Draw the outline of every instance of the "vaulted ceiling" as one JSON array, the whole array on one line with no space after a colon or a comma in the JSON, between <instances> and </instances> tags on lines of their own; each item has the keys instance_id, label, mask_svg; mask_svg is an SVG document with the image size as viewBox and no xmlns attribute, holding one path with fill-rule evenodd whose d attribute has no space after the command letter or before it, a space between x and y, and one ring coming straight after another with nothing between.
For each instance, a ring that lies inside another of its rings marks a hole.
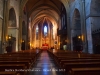
<instances>
[{"instance_id":1,"label":"vaulted ceiling","mask_svg":"<svg viewBox=\"0 0 100 75\"><path fill-rule=\"evenodd\" d=\"M40 23L39 22L42 18L43 20L45 16L45 19L52 21L56 21L55 22L59 21L60 16L61 14L62 2L59 0L27 0L27 2L25 6L29 17L30 17L34 24L36 23Z\"/></svg>"},{"instance_id":2,"label":"vaulted ceiling","mask_svg":"<svg viewBox=\"0 0 100 75\"><path fill-rule=\"evenodd\" d=\"M42 10L40 11L45 10L53 10L58 12L59 14L60 12L59 11L61 10L61 2L58 0L28 0L26 4L27 10L27 11L30 15L31 13L37 10Z\"/></svg>"}]
</instances>

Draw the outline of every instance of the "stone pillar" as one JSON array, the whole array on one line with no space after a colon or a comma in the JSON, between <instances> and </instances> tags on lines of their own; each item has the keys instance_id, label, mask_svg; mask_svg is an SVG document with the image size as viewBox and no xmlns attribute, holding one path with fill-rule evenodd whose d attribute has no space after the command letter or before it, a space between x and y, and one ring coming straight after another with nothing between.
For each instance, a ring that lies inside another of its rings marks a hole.
<instances>
[{"instance_id":1,"label":"stone pillar","mask_svg":"<svg viewBox=\"0 0 100 75\"><path fill-rule=\"evenodd\" d=\"M49 45L50 49L52 47L51 43L52 45L52 24L50 24L49 26L50 38L49 36L50 43L49 41L50 44Z\"/></svg>"},{"instance_id":2,"label":"stone pillar","mask_svg":"<svg viewBox=\"0 0 100 75\"><path fill-rule=\"evenodd\" d=\"M42 24L41 27L41 35L40 33L41 39L41 49L42 47Z\"/></svg>"},{"instance_id":3,"label":"stone pillar","mask_svg":"<svg viewBox=\"0 0 100 75\"><path fill-rule=\"evenodd\" d=\"M32 29L33 30L32 39L33 37L32 43L33 41L33 48L35 48L35 35L36 37L35 32L35 27L34 25Z\"/></svg>"},{"instance_id":4,"label":"stone pillar","mask_svg":"<svg viewBox=\"0 0 100 75\"><path fill-rule=\"evenodd\" d=\"M55 48L54 42L55 38L53 38L54 29L52 25L52 39L53 37L52 42L52 44Z\"/></svg>"},{"instance_id":5,"label":"stone pillar","mask_svg":"<svg viewBox=\"0 0 100 75\"><path fill-rule=\"evenodd\" d=\"M59 49L59 45L58 40L59 40L59 36L57 36L57 49Z\"/></svg>"},{"instance_id":6,"label":"stone pillar","mask_svg":"<svg viewBox=\"0 0 100 75\"><path fill-rule=\"evenodd\" d=\"M43 26L39 25L39 48L43 47L42 46L42 27Z\"/></svg>"},{"instance_id":7,"label":"stone pillar","mask_svg":"<svg viewBox=\"0 0 100 75\"><path fill-rule=\"evenodd\" d=\"M51 33L52 35L51 31L52 25L51 23L49 26L50 37L49 38L49 47L51 48L52 47L51 42L52 44L52 37Z\"/></svg>"},{"instance_id":8,"label":"stone pillar","mask_svg":"<svg viewBox=\"0 0 100 75\"><path fill-rule=\"evenodd\" d=\"M34 36L34 43L36 49L36 26L34 26L34 33L33 38Z\"/></svg>"},{"instance_id":9,"label":"stone pillar","mask_svg":"<svg viewBox=\"0 0 100 75\"><path fill-rule=\"evenodd\" d=\"M71 51L73 51L73 36L75 31L73 30L75 29L71 29L71 42L70 40L71 44Z\"/></svg>"},{"instance_id":10,"label":"stone pillar","mask_svg":"<svg viewBox=\"0 0 100 75\"><path fill-rule=\"evenodd\" d=\"M29 31L29 27L28 23L29 25L29 20L27 19L26 31L26 44L25 42L26 46L26 50L28 50L28 35Z\"/></svg>"},{"instance_id":11,"label":"stone pillar","mask_svg":"<svg viewBox=\"0 0 100 75\"><path fill-rule=\"evenodd\" d=\"M32 49L32 38L33 40L32 35L33 34L32 31L33 33L32 27L32 23L30 21L30 27L31 25L30 32L30 42L31 46L30 44L30 49Z\"/></svg>"},{"instance_id":12,"label":"stone pillar","mask_svg":"<svg viewBox=\"0 0 100 75\"><path fill-rule=\"evenodd\" d=\"M3 25L2 29L3 27L2 32L2 44L1 42L2 46L2 51L0 53L2 53L6 52L6 43L7 39L6 41L7 33L8 23L9 11L9 0L4 0L3 5L4 3L3 8L4 8L3 15L4 13L3 18Z\"/></svg>"},{"instance_id":13,"label":"stone pillar","mask_svg":"<svg viewBox=\"0 0 100 75\"><path fill-rule=\"evenodd\" d=\"M68 15L67 23L68 21L67 26L67 49L70 50L71 50L72 45L71 44L72 39L71 36L72 32L71 34L71 29L70 25L71 27L70 22L70 17Z\"/></svg>"},{"instance_id":14,"label":"stone pillar","mask_svg":"<svg viewBox=\"0 0 100 75\"><path fill-rule=\"evenodd\" d=\"M57 44L55 43L57 40L57 26L56 28L55 39L54 41L55 49L57 49Z\"/></svg>"},{"instance_id":15,"label":"stone pillar","mask_svg":"<svg viewBox=\"0 0 100 75\"><path fill-rule=\"evenodd\" d=\"M18 38L18 49L20 52L21 48L22 36L22 9L20 9L20 13L19 20L19 25Z\"/></svg>"},{"instance_id":16,"label":"stone pillar","mask_svg":"<svg viewBox=\"0 0 100 75\"><path fill-rule=\"evenodd\" d=\"M48 46L50 50L50 23L48 23L48 37L47 42L48 40Z\"/></svg>"},{"instance_id":17,"label":"stone pillar","mask_svg":"<svg viewBox=\"0 0 100 75\"><path fill-rule=\"evenodd\" d=\"M92 54L93 52L93 47L92 36L91 25L92 27L91 22L91 17L89 17L86 21L87 34L87 39L88 49L88 53Z\"/></svg>"},{"instance_id":18,"label":"stone pillar","mask_svg":"<svg viewBox=\"0 0 100 75\"><path fill-rule=\"evenodd\" d=\"M85 0L82 0L81 7L82 5L81 16L82 14L81 21L82 27L81 25L82 35L83 47L83 52L87 52L86 53L88 52L87 45L87 37L86 26L86 22L85 17L86 19L85 8Z\"/></svg>"},{"instance_id":19,"label":"stone pillar","mask_svg":"<svg viewBox=\"0 0 100 75\"><path fill-rule=\"evenodd\" d=\"M51 47L55 46L54 45L53 40L53 25L51 25L51 31L50 29L51 37Z\"/></svg>"},{"instance_id":20,"label":"stone pillar","mask_svg":"<svg viewBox=\"0 0 100 75\"><path fill-rule=\"evenodd\" d=\"M4 45L2 42L2 35L3 33L2 32L3 28L2 30L3 23L3 19L1 17L0 19L0 55L2 53L2 49Z\"/></svg>"}]
</instances>

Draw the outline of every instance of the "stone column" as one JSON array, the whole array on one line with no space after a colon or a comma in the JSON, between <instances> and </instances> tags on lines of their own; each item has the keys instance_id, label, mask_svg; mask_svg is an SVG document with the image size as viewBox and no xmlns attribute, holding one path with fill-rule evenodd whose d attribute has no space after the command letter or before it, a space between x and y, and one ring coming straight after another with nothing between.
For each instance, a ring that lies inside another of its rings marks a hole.
<instances>
[{"instance_id":1,"label":"stone column","mask_svg":"<svg viewBox=\"0 0 100 75\"><path fill-rule=\"evenodd\" d=\"M56 33L55 33L55 40L54 40L55 49L57 49L57 44L55 43L55 41L57 41L57 31L56 31ZM57 29L56 29L57 30Z\"/></svg>"},{"instance_id":2,"label":"stone column","mask_svg":"<svg viewBox=\"0 0 100 75\"><path fill-rule=\"evenodd\" d=\"M41 49L42 45L42 27L39 23L39 46Z\"/></svg>"},{"instance_id":3,"label":"stone column","mask_svg":"<svg viewBox=\"0 0 100 75\"><path fill-rule=\"evenodd\" d=\"M7 39L6 41L7 33L8 24L9 14L9 0L4 0L3 5L4 3L3 9L4 7L3 11L4 9L3 14L4 14L3 17L3 25L2 29L3 27L2 32L2 44L1 42L2 46L2 51L0 53L2 53L6 52L6 43Z\"/></svg>"},{"instance_id":4,"label":"stone column","mask_svg":"<svg viewBox=\"0 0 100 75\"><path fill-rule=\"evenodd\" d=\"M60 36L58 34L57 39L57 47L59 51L60 48Z\"/></svg>"},{"instance_id":5,"label":"stone column","mask_svg":"<svg viewBox=\"0 0 100 75\"><path fill-rule=\"evenodd\" d=\"M30 36L29 34L30 39L29 37L30 41L29 40L30 44L29 42L30 45L30 49L31 49L32 43L32 25L30 20L29 24L30 28Z\"/></svg>"},{"instance_id":6,"label":"stone column","mask_svg":"<svg viewBox=\"0 0 100 75\"><path fill-rule=\"evenodd\" d=\"M52 37L51 33L52 35L51 31L52 25L50 23L49 28L50 35L49 40L50 41L49 44L50 49L52 47L51 42L52 44Z\"/></svg>"},{"instance_id":7,"label":"stone column","mask_svg":"<svg viewBox=\"0 0 100 75\"><path fill-rule=\"evenodd\" d=\"M43 38L43 25L41 23L41 48L43 43L44 43L43 40L44 36Z\"/></svg>"},{"instance_id":8,"label":"stone column","mask_svg":"<svg viewBox=\"0 0 100 75\"><path fill-rule=\"evenodd\" d=\"M87 34L87 39L88 49L88 53L92 54L93 52L93 47L92 36L91 25L92 27L91 21L91 17L89 17L86 21Z\"/></svg>"},{"instance_id":9,"label":"stone column","mask_svg":"<svg viewBox=\"0 0 100 75\"><path fill-rule=\"evenodd\" d=\"M38 35L38 44L40 49L40 42L41 38L40 34L41 34L40 28L41 28L39 24L38 26L39 30Z\"/></svg>"},{"instance_id":10,"label":"stone column","mask_svg":"<svg viewBox=\"0 0 100 75\"><path fill-rule=\"evenodd\" d=\"M59 45L58 40L59 42L59 36L57 36L57 49L59 49Z\"/></svg>"},{"instance_id":11,"label":"stone column","mask_svg":"<svg viewBox=\"0 0 100 75\"><path fill-rule=\"evenodd\" d=\"M21 48L22 36L22 8L21 7L20 12L19 16L20 14L19 19L19 25L18 38L18 49L20 52Z\"/></svg>"},{"instance_id":12,"label":"stone column","mask_svg":"<svg viewBox=\"0 0 100 75\"><path fill-rule=\"evenodd\" d=\"M71 45L71 51L73 51L73 38L74 32L75 32L73 28L71 30L71 41L70 39Z\"/></svg>"},{"instance_id":13,"label":"stone column","mask_svg":"<svg viewBox=\"0 0 100 75\"><path fill-rule=\"evenodd\" d=\"M67 26L67 49L70 50L71 50L72 45L71 44L72 39L71 36L72 32L71 34L71 29L70 25L71 27L70 22L70 17L68 15L67 23L68 21Z\"/></svg>"},{"instance_id":14,"label":"stone column","mask_svg":"<svg viewBox=\"0 0 100 75\"><path fill-rule=\"evenodd\" d=\"M4 19L0 18L0 55L2 53L3 47L4 45L2 41L2 36L3 32L2 34L3 30L2 32L3 28L2 30L3 23L2 25L3 21L3 20ZM6 44L5 43L5 45L6 45Z\"/></svg>"},{"instance_id":15,"label":"stone column","mask_svg":"<svg viewBox=\"0 0 100 75\"><path fill-rule=\"evenodd\" d=\"M86 19L85 8L85 0L82 0L81 7L82 5L81 16L82 14L81 21L82 27L81 25L82 35L83 47L83 52L87 52L86 53L88 52L87 45L87 37L86 26L86 22L85 17Z\"/></svg>"},{"instance_id":16,"label":"stone column","mask_svg":"<svg viewBox=\"0 0 100 75\"><path fill-rule=\"evenodd\" d=\"M53 44L53 29L51 28L53 28L52 24L50 29L52 30L50 30L51 36L51 47L55 46Z\"/></svg>"},{"instance_id":17,"label":"stone column","mask_svg":"<svg viewBox=\"0 0 100 75\"><path fill-rule=\"evenodd\" d=\"M34 25L34 36L33 34L34 40L34 48L36 48L36 27Z\"/></svg>"},{"instance_id":18,"label":"stone column","mask_svg":"<svg viewBox=\"0 0 100 75\"><path fill-rule=\"evenodd\" d=\"M41 38L41 49L42 47L42 24L41 27L41 36L40 34Z\"/></svg>"},{"instance_id":19,"label":"stone column","mask_svg":"<svg viewBox=\"0 0 100 75\"><path fill-rule=\"evenodd\" d=\"M50 36L50 23L48 23L48 40L47 38L48 42L49 50L51 47L50 42L51 44L50 39L51 41Z\"/></svg>"},{"instance_id":20,"label":"stone column","mask_svg":"<svg viewBox=\"0 0 100 75\"><path fill-rule=\"evenodd\" d=\"M29 31L29 27L28 23L29 25L29 20L27 19L26 31L26 44L25 42L26 46L26 50L28 50L28 35ZM28 17L27 16L27 18L28 18Z\"/></svg>"},{"instance_id":21,"label":"stone column","mask_svg":"<svg viewBox=\"0 0 100 75\"><path fill-rule=\"evenodd\" d=\"M34 44L36 49L36 24L34 27L34 33L33 38L34 36Z\"/></svg>"},{"instance_id":22,"label":"stone column","mask_svg":"<svg viewBox=\"0 0 100 75\"><path fill-rule=\"evenodd\" d=\"M35 32L35 27L34 25L32 29L33 31L32 38L33 48L35 48L35 35L36 37Z\"/></svg>"},{"instance_id":23,"label":"stone column","mask_svg":"<svg viewBox=\"0 0 100 75\"><path fill-rule=\"evenodd\" d=\"M51 31L52 35L51 33L52 37L52 46L54 46L54 42L53 33L54 32L53 29L53 24L52 26Z\"/></svg>"}]
</instances>

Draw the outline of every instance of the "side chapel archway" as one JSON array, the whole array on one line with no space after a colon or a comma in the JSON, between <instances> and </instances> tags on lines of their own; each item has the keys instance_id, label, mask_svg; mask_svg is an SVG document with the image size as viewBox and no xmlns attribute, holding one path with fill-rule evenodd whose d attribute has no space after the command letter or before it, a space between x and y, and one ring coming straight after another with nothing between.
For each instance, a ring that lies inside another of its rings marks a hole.
<instances>
[{"instance_id":1,"label":"side chapel archway","mask_svg":"<svg viewBox=\"0 0 100 75\"><path fill-rule=\"evenodd\" d=\"M82 50L82 43L81 30L81 20L80 13L78 9L75 9L74 12L72 23L72 29L71 33L72 37L71 35L72 39L72 50L76 50L74 51L78 50L78 51Z\"/></svg>"},{"instance_id":2,"label":"side chapel archway","mask_svg":"<svg viewBox=\"0 0 100 75\"><path fill-rule=\"evenodd\" d=\"M11 49L11 51L15 51L16 49L16 38L17 30L15 29L17 29L16 25L17 27L16 20L16 14L14 8L11 8L9 11L9 18L8 23L9 21L8 26L8 36L7 43L8 41L7 47Z\"/></svg>"}]
</instances>

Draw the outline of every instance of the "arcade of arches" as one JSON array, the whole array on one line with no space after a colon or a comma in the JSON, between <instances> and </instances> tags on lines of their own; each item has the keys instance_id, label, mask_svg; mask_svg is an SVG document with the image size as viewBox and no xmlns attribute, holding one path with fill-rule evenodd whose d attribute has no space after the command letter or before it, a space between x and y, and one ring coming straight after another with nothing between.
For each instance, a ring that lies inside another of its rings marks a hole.
<instances>
[{"instance_id":1,"label":"arcade of arches","mask_svg":"<svg viewBox=\"0 0 100 75\"><path fill-rule=\"evenodd\" d=\"M98 0L0 0L0 53L6 53L8 49L12 50L9 52L13 52L22 50L37 49L35 48L44 49L53 49L53 48L57 50L72 50L70 51L81 50L82 52L89 53L94 53L99 54L100 52L100 24L100 1Z\"/></svg>"},{"instance_id":2,"label":"arcade of arches","mask_svg":"<svg viewBox=\"0 0 100 75\"><path fill-rule=\"evenodd\" d=\"M100 24L100 0L0 0L0 75L100 75Z\"/></svg>"}]
</instances>

